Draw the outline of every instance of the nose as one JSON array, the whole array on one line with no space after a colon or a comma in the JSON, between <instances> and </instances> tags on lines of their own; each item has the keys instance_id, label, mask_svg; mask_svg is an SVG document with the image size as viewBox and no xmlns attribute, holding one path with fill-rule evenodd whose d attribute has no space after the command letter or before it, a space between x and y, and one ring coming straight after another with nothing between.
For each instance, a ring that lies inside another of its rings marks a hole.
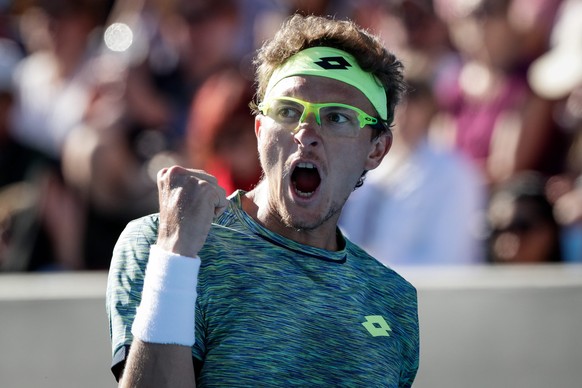
<instances>
[{"instance_id":1,"label":"nose","mask_svg":"<svg viewBox=\"0 0 582 388\"><path fill-rule=\"evenodd\" d=\"M296 143L301 145L305 147L308 146L316 146L320 143L321 139L321 126L317 122L315 114L308 114L303 120L299 122L297 127L294 132L294 139Z\"/></svg>"}]
</instances>

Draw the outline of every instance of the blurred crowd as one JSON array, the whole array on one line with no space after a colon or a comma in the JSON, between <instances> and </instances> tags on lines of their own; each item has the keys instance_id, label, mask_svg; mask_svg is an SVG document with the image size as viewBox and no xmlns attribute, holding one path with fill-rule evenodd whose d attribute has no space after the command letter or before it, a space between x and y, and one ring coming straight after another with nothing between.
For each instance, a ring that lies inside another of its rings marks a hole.
<instances>
[{"instance_id":1,"label":"blurred crowd","mask_svg":"<svg viewBox=\"0 0 582 388\"><path fill-rule=\"evenodd\" d=\"M161 168L175 163L212 172L227 191L252 188L261 177L249 101L253 98L253 55L262 42L270 37L286 17L294 12L349 18L373 32L404 62L409 90L395 117L393 147L379 169L368 172L365 184L352 194L339 224L349 238L389 265L426 265L491 263L582 262L582 22L582 0L12 0L0 0L0 271L107 270L115 241L129 220L157 211L156 173Z\"/></svg>"}]
</instances>

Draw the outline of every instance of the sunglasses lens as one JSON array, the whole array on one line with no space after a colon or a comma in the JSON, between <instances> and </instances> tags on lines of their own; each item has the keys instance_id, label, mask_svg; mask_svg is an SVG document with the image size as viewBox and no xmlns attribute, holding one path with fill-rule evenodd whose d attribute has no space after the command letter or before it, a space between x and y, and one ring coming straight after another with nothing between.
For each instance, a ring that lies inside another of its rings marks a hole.
<instances>
[{"instance_id":1,"label":"sunglasses lens","mask_svg":"<svg viewBox=\"0 0 582 388\"><path fill-rule=\"evenodd\" d=\"M283 130L296 131L301 123L305 121L310 114L314 114L317 123L323 132L334 136L349 137L357 137L362 127L368 124L376 123L378 121L359 109L345 104L327 103L316 104L293 98L287 97L280 97L271 100L265 103L260 106L262 113L268 116L280 125Z\"/></svg>"}]
</instances>

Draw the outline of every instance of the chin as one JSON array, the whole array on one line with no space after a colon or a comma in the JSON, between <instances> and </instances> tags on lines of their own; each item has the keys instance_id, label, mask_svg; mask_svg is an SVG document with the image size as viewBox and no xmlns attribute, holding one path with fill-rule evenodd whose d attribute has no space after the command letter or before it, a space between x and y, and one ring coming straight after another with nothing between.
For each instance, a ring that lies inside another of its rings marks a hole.
<instances>
[{"instance_id":1,"label":"chin","mask_svg":"<svg viewBox=\"0 0 582 388\"><path fill-rule=\"evenodd\" d=\"M324 209L316 209L308 210L304 208L297 209L294 216L290 214L288 219L289 221L288 225L293 228L299 230L304 230L308 231L317 229L331 220L335 218L337 220L342 207L333 206L329 206Z\"/></svg>"}]
</instances>

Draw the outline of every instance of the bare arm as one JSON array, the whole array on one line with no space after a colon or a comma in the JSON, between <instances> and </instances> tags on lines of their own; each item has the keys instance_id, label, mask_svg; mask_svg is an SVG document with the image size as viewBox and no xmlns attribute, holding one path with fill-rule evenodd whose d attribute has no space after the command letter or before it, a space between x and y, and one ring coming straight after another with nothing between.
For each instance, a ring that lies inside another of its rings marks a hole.
<instances>
[{"instance_id":1,"label":"bare arm","mask_svg":"<svg viewBox=\"0 0 582 388\"><path fill-rule=\"evenodd\" d=\"M218 186L215 178L202 171L191 170L175 166L161 171L158 175L158 185L160 208L160 220L156 245L165 251L188 257L195 257L205 243L213 218L218 215L225 209L227 203L225 191ZM122 387L195 387L195 377L190 346L145 342L135 337L129 352L125 370L120 385ZM146 270L146 280L149 275Z\"/></svg>"},{"instance_id":2,"label":"bare arm","mask_svg":"<svg viewBox=\"0 0 582 388\"><path fill-rule=\"evenodd\" d=\"M121 379L119 386L123 388L128 387L150 387L154 388L165 387L186 387L190 388L196 386L191 350L188 346L147 343L135 338L131 347L124 374Z\"/></svg>"}]
</instances>

